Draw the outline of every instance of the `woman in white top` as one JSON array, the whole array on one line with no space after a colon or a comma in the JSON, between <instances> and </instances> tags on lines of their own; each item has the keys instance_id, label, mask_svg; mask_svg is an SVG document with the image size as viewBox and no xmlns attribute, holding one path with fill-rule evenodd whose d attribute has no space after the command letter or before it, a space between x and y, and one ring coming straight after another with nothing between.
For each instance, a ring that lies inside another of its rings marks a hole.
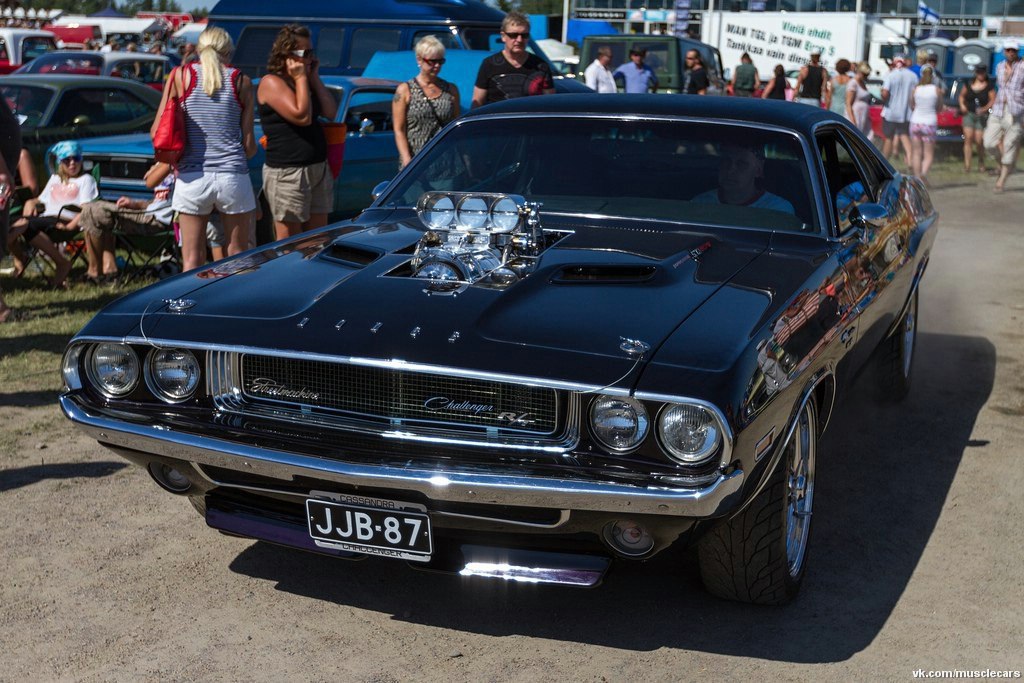
<instances>
[{"instance_id":1,"label":"woman in white top","mask_svg":"<svg viewBox=\"0 0 1024 683\"><path fill-rule=\"evenodd\" d=\"M848 119L853 122L857 127L869 140L873 138L872 124L869 113L871 95L867 88L867 78L871 73L871 67L865 62L858 65L854 71L854 77L845 85L846 93L845 112Z\"/></svg>"},{"instance_id":2,"label":"woman in white top","mask_svg":"<svg viewBox=\"0 0 1024 683\"><path fill-rule=\"evenodd\" d=\"M911 154L912 172L927 183L927 175L933 162L937 127L937 114L942 108L942 95L938 86L934 84L934 75L931 67L926 66L922 68L919 83L912 92L910 104L912 109L910 120Z\"/></svg>"}]
</instances>

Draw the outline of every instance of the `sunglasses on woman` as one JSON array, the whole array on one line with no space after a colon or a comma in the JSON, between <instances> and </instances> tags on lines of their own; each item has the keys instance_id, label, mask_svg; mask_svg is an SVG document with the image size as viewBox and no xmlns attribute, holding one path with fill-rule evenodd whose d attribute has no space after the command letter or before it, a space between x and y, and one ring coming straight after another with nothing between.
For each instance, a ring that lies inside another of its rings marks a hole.
<instances>
[{"instance_id":1,"label":"sunglasses on woman","mask_svg":"<svg viewBox=\"0 0 1024 683\"><path fill-rule=\"evenodd\" d=\"M67 157L60 160L60 164L68 164L72 162L78 163L82 163L82 156L73 156L71 157Z\"/></svg>"},{"instance_id":2,"label":"sunglasses on woman","mask_svg":"<svg viewBox=\"0 0 1024 683\"><path fill-rule=\"evenodd\" d=\"M300 59L307 58L311 58L315 57L315 51L312 49L299 49L290 51L292 55Z\"/></svg>"},{"instance_id":3,"label":"sunglasses on woman","mask_svg":"<svg viewBox=\"0 0 1024 683\"><path fill-rule=\"evenodd\" d=\"M444 58L430 59L426 58L422 58L423 62L431 66L442 65L446 63L446 59Z\"/></svg>"}]
</instances>

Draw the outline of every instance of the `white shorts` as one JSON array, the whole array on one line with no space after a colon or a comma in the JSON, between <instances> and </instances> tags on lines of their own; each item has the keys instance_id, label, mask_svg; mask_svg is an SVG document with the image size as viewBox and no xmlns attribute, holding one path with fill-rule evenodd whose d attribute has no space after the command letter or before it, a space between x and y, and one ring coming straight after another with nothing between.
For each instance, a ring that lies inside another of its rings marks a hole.
<instances>
[{"instance_id":1,"label":"white shorts","mask_svg":"<svg viewBox=\"0 0 1024 683\"><path fill-rule=\"evenodd\" d=\"M209 215L215 209L222 214L230 215L246 213L255 210L256 204L250 176L246 173L237 173L210 171L203 172L182 172L175 182L172 199L172 208L183 214L199 216Z\"/></svg>"}]
</instances>

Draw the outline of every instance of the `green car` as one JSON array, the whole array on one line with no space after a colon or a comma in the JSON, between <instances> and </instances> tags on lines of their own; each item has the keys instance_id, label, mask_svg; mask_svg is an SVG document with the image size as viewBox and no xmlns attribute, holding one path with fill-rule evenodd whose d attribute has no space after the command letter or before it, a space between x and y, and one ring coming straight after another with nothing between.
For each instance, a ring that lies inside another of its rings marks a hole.
<instances>
[{"instance_id":1,"label":"green car","mask_svg":"<svg viewBox=\"0 0 1024 683\"><path fill-rule=\"evenodd\" d=\"M44 156L49 147L59 141L149 130L160 102L161 93L152 88L124 79L91 76L46 74L42 75L17 75L0 77L0 93L21 123L23 143L33 157L40 186L48 178Z\"/></svg>"}]
</instances>

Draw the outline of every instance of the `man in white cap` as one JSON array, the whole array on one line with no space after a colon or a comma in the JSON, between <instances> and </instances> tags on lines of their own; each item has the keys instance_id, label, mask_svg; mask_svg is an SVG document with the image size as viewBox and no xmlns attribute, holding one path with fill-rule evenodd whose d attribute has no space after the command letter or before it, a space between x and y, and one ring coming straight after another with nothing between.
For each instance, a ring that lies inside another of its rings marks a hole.
<instances>
[{"instance_id":1,"label":"man in white cap","mask_svg":"<svg viewBox=\"0 0 1024 683\"><path fill-rule=\"evenodd\" d=\"M998 66L996 74L998 88L984 134L984 145L987 153L993 158L1000 160L999 174L994 190L1000 193L1004 191L1006 180L1014 164L1022 134L1022 118L1024 118L1024 66L1019 57L1019 45L1016 40L1008 39L1003 44L1005 61ZM1002 141L1002 155L999 154L999 145Z\"/></svg>"},{"instance_id":2,"label":"man in white cap","mask_svg":"<svg viewBox=\"0 0 1024 683\"><path fill-rule=\"evenodd\" d=\"M907 68L910 59L904 55L896 55L893 60L893 69L883 80L881 93L884 104L882 112L884 143L883 152L887 158L894 154L898 154L900 144L903 144L905 165L910 167L910 147L909 126L911 97L918 82L917 76Z\"/></svg>"}]
</instances>

